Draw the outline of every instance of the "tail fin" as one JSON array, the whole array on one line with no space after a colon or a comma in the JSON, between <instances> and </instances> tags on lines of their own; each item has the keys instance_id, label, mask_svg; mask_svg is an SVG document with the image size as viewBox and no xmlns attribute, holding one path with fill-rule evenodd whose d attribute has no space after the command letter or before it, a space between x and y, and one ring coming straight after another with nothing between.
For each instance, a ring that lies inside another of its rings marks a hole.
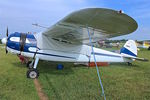
<instances>
[{"instance_id":1,"label":"tail fin","mask_svg":"<svg viewBox=\"0 0 150 100\"><path fill-rule=\"evenodd\" d=\"M136 57L137 55L137 47L135 41L132 40L128 40L123 47L124 48L121 48L120 52L122 55Z\"/></svg>"}]
</instances>

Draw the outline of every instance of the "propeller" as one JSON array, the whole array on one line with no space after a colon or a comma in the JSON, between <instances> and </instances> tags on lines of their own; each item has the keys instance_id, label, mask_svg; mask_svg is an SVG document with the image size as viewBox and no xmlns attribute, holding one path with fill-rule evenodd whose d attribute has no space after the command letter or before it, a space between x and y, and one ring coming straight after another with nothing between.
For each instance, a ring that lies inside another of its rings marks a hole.
<instances>
[{"instance_id":1,"label":"propeller","mask_svg":"<svg viewBox=\"0 0 150 100\"><path fill-rule=\"evenodd\" d=\"M7 39L8 41L8 27L7 25L6 34L6 38L7 36L6 41ZM6 42L5 48L6 54L8 53L7 46L7 41Z\"/></svg>"},{"instance_id":2,"label":"propeller","mask_svg":"<svg viewBox=\"0 0 150 100\"><path fill-rule=\"evenodd\" d=\"M24 51L24 48L26 41L27 34L21 33L20 40L20 52Z\"/></svg>"}]
</instances>

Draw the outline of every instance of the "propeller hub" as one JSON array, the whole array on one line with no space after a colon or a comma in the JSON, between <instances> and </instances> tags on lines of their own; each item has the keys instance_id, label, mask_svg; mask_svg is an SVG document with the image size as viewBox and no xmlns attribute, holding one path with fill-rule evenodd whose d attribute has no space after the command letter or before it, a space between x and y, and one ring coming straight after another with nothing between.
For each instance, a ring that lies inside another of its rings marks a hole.
<instances>
[{"instance_id":1,"label":"propeller hub","mask_svg":"<svg viewBox=\"0 0 150 100\"><path fill-rule=\"evenodd\" d=\"M7 38L4 38L1 40L2 44L6 44L7 42Z\"/></svg>"}]
</instances>

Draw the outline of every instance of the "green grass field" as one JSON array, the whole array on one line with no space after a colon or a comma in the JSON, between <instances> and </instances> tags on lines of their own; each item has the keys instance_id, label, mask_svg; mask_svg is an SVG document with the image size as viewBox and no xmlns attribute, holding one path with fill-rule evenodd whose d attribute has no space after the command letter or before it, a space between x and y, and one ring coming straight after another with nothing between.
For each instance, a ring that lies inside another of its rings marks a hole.
<instances>
[{"instance_id":1,"label":"green grass field","mask_svg":"<svg viewBox=\"0 0 150 100\"><path fill-rule=\"evenodd\" d=\"M16 55L11 55L9 52L6 56L5 51L5 49L0 46L0 100L38 100L38 96L36 90L34 86L33 80L27 79L25 75L27 70L27 68L25 66L20 63Z\"/></svg>"},{"instance_id":2,"label":"green grass field","mask_svg":"<svg viewBox=\"0 0 150 100\"><path fill-rule=\"evenodd\" d=\"M97 75L96 70L95 68L88 68L83 66L77 65L79 66L75 66L71 63L64 63L64 67L65 66L63 70L57 70L56 67L57 63L52 62L40 61L38 67L40 74L39 80L43 88L43 90L48 96L50 100L103 100L103 97L101 95L101 90L99 84ZM125 64L111 64L111 65L107 67L103 67L99 68L104 88L106 97L107 100L149 100L150 98L150 62L135 62L134 61L133 66L128 66ZM4 49L0 47L0 100L39 100L36 90L34 86L33 80L29 79L26 78L26 73L27 69L26 66L21 64L18 59L16 55L11 55L10 53L6 55ZM145 50L141 50L139 53L139 57L144 57L150 59L150 51Z\"/></svg>"}]
</instances>

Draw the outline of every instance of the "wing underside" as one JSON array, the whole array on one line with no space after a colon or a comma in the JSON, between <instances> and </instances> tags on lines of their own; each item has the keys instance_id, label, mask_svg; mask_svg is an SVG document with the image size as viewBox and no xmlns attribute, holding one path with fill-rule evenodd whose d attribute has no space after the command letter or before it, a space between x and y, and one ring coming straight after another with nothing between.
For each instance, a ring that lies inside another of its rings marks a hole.
<instances>
[{"instance_id":1,"label":"wing underside","mask_svg":"<svg viewBox=\"0 0 150 100\"><path fill-rule=\"evenodd\" d=\"M94 42L95 41L102 39L110 38L116 36L127 34L128 34L135 31L137 29L137 25L136 21L127 15L123 13L119 13L119 12L114 10L101 8L89 8L81 10L72 13L63 19L47 30L43 33L43 34L56 40L64 41L69 43L73 43L78 42L83 43L88 40L87 26L89 29Z\"/></svg>"},{"instance_id":2,"label":"wing underside","mask_svg":"<svg viewBox=\"0 0 150 100\"><path fill-rule=\"evenodd\" d=\"M45 33L44 35L53 39L53 40L60 41L72 44L77 43L88 43L89 39L88 34L88 30L89 30L90 33L92 38L93 42L97 41L101 39L106 39L108 36L108 34L103 34L105 33L100 30L98 30L91 28L88 27L88 29L83 27L80 27L76 25L64 24L64 23L62 24L58 24L52 27L53 28L46 32Z\"/></svg>"},{"instance_id":3,"label":"wing underside","mask_svg":"<svg viewBox=\"0 0 150 100\"><path fill-rule=\"evenodd\" d=\"M79 44L88 43L89 41L88 33L87 29L89 29L90 34L92 38L92 42L95 42L99 40L103 40L107 38L111 38L116 36L128 34L135 31L136 30L138 26L135 20L123 13L119 13L119 12L114 10L102 8L86 8L88 9L83 9L72 13L51 27L49 28L44 32L41 34L45 37L52 40L57 41L61 44L61 42L69 44Z\"/></svg>"}]
</instances>

